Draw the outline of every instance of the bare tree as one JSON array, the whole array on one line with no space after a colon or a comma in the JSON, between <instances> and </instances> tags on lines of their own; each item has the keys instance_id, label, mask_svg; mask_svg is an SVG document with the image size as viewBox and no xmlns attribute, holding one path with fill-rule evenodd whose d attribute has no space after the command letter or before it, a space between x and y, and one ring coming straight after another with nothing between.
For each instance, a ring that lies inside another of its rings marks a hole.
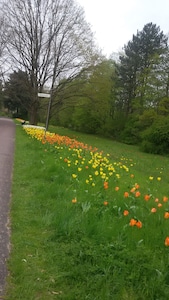
<instances>
[{"instance_id":1,"label":"bare tree","mask_svg":"<svg viewBox=\"0 0 169 300\"><path fill-rule=\"evenodd\" d=\"M5 18L2 13L1 15L0 13L0 82L2 83L5 79L5 75L8 71L8 66L6 62L7 60L8 55L6 47L7 43L8 43L9 37L6 33L6 25Z\"/></svg>"},{"instance_id":2,"label":"bare tree","mask_svg":"<svg viewBox=\"0 0 169 300\"><path fill-rule=\"evenodd\" d=\"M69 80L77 76L82 69L87 68L95 61L97 57L94 45L94 41L90 26L86 23L83 9L73 0L8 0L3 3L2 11L6 18L6 36L9 42L7 47L11 61L11 65L14 65L18 68L27 73L32 88L31 93L31 108L29 112L31 124L36 124L40 102L38 98L38 92L42 91L44 86L48 86L51 94L51 104L52 102L52 96L55 89L63 78Z\"/></svg>"}]
</instances>

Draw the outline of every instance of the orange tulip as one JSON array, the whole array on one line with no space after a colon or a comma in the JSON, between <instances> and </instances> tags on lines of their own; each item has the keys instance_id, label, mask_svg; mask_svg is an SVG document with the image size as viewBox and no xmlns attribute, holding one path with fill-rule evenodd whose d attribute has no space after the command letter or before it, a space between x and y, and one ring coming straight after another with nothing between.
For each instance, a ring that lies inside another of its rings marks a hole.
<instances>
[{"instance_id":1,"label":"orange tulip","mask_svg":"<svg viewBox=\"0 0 169 300\"><path fill-rule=\"evenodd\" d=\"M136 224L136 225L138 228L142 228L142 222L141 221L137 221Z\"/></svg>"},{"instance_id":2,"label":"orange tulip","mask_svg":"<svg viewBox=\"0 0 169 300\"><path fill-rule=\"evenodd\" d=\"M131 226L135 226L137 222L135 219L131 219L129 225Z\"/></svg>"},{"instance_id":3,"label":"orange tulip","mask_svg":"<svg viewBox=\"0 0 169 300\"><path fill-rule=\"evenodd\" d=\"M165 246L169 246L169 237L166 237L165 242Z\"/></svg>"},{"instance_id":4,"label":"orange tulip","mask_svg":"<svg viewBox=\"0 0 169 300\"><path fill-rule=\"evenodd\" d=\"M115 188L115 191L118 191L119 189L119 187L117 185Z\"/></svg>"},{"instance_id":5,"label":"orange tulip","mask_svg":"<svg viewBox=\"0 0 169 300\"><path fill-rule=\"evenodd\" d=\"M134 186L130 191L132 193L134 193L136 189Z\"/></svg>"},{"instance_id":6,"label":"orange tulip","mask_svg":"<svg viewBox=\"0 0 169 300\"><path fill-rule=\"evenodd\" d=\"M163 198L163 202L167 202L168 201L168 197L164 196Z\"/></svg>"},{"instance_id":7,"label":"orange tulip","mask_svg":"<svg viewBox=\"0 0 169 300\"><path fill-rule=\"evenodd\" d=\"M165 212L164 217L166 219L168 219L169 217L169 212Z\"/></svg>"},{"instance_id":8,"label":"orange tulip","mask_svg":"<svg viewBox=\"0 0 169 300\"><path fill-rule=\"evenodd\" d=\"M152 208L151 211L153 213L154 213L158 210L156 208Z\"/></svg>"},{"instance_id":9,"label":"orange tulip","mask_svg":"<svg viewBox=\"0 0 169 300\"><path fill-rule=\"evenodd\" d=\"M125 198L129 197L129 193L128 192L124 192L124 196Z\"/></svg>"},{"instance_id":10,"label":"orange tulip","mask_svg":"<svg viewBox=\"0 0 169 300\"><path fill-rule=\"evenodd\" d=\"M105 181L104 184L104 189L108 189L108 182Z\"/></svg>"},{"instance_id":11,"label":"orange tulip","mask_svg":"<svg viewBox=\"0 0 169 300\"><path fill-rule=\"evenodd\" d=\"M129 212L128 210L124 210L123 215L126 216L130 213Z\"/></svg>"},{"instance_id":12,"label":"orange tulip","mask_svg":"<svg viewBox=\"0 0 169 300\"><path fill-rule=\"evenodd\" d=\"M162 205L161 203L158 203L158 206L159 208L163 206Z\"/></svg>"},{"instance_id":13,"label":"orange tulip","mask_svg":"<svg viewBox=\"0 0 169 300\"><path fill-rule=\"evenodd\" d=\"M148 201L150 199L150 195L147 194L144 196L144 200Z\"/></svg>"},{"instance_id":14,"label":"orange tulip","mask_svg":"<svg viewBox=\"0 0 169 300\"><path fill-rule=\"evenodd\" d=\"M138 197L142 194L138 191L135 192L135 197Z\"/></svg>"},{"instance_id":15,"label":"orange tulip","mask_svg":"<svg viewBox=\"0 0 169 300\"><path fill-rule=\"evenodd\" d=\"M75 197L73 200L72 198L72 203L76 203L77 201L77 199Z\"/></svg>"},{"instance_id":16,"label":"orange tulip","mask_svg":"<svg viewBox=\"0 0 169 300\"><path fill-rule=\"evenodd\" d=\"M108 201L104 201L104 203L103 203L106 207L108 205Z\"/></svg>"}]
</instances>

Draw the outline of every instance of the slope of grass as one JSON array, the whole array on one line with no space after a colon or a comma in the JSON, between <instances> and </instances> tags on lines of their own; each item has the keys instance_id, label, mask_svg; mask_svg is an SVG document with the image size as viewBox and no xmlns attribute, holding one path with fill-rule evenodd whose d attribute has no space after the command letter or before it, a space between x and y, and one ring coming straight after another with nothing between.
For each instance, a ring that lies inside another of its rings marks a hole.
<instances>
[{"instance_id":1,"label":"slope of grass","mask_svg":"<svg viewBox=\"0 0 169 300\"><path fill-rule=\"evenodd\" d=\"M152 299L165 300L169 298L169 248L165 246L164 242L169 233L169 219L163 217L169 208L167 199L169 195L168 182L169 159L168 158L141 153L136 147L124 145L105 139L93 136L72 132L62 128L53 128L53 130L62 135L67 135L84 143L97 148L104 153L92 157L90 151L72 149L63 145L54 146L47 143L44 144L28 135L18 125L17 130L11 209L11 238L12 248L9 263L10 275L8 279L7 300L26 300L68 299L77 300L90 299L141 300ZM141 222L142 227L130 226L131 218ZM140 193L138 197L129 191L137 186L136 191ZM108 171L107 175L98 175L96 171L104 173ZM145 195L151 196L149 200L145 201ZM128 215L124 216L124 211L128 211ZM152 208L156 209L155 213L151 212ZM112 166L116 169L112 173ZM108 186L104 183L108 181Z\"/></svg>"}]
</instances>

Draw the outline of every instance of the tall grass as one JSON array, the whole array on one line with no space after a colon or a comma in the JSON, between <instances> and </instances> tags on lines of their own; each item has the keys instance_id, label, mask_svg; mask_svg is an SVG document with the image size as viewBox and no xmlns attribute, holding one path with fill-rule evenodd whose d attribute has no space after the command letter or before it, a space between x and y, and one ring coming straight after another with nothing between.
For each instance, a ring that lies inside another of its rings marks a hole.
<instances>
[{"instance_id":1,"label":"tall grass","mask_svg":"<svg viewBox=\"0 0 169 300\"><path fill-rule=\"evenodd\" d=\"M141 153L136 147L124 145L103 138L76 133L60 128L53 128L58 133L75 139L93 147L97 147L98 151L72 148L63 144L42 143L40 138L37 134L37 139L32 138L32 133L28 136L19 125L17 131L11 207L11 236L12 248L9 263L10 276L8 280L7 299L12 300L60 299L73 300L93 299L142 300L151 299L165 300L169 298L169 249L165 244L165 239L169 234L169 219L164 217L169 208L168 201L169 194L168 183L169 158ZM131 225L131 221L139 222L143 226Z\"/></svg>"}]
</instances>

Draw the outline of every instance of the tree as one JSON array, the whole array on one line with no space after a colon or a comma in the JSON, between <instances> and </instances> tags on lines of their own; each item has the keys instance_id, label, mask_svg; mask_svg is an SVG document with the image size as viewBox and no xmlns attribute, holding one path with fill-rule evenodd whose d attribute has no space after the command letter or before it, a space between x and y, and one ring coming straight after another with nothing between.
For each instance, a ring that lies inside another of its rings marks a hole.
<instances>
[{"instance_id":1,"label":"tree","mask_svg":"<svg viewBox=\"0 0 169 300\"><path fill-rule=\"evenodd\" d=\"M167 38L159 28L155 24L149 23L144 26L143 31L137 31L137 35L133 35L133 39L124 47L124 55L120 56L120 62L117 66L117 71L120 82L121 88L121 98L123 98L123 105L122 109L125 110L127 116L133 112L133 103L136 101L140 111L144 106L144 102L145 96L147 92L147 85L149 81L149 77L151 72L155 65L159 63L159 60L166 51L167 49Z\"/></svg>"},{"instance_id":2,"label":"tree","mask_svg":"<svg viewBox=\"0 0 169 300\"><path fill-rule=\"evenodd\" d=\"M20 70L16 71L14 71L9 77L8 81L6 81L4 88L4 103L5 107L18 117L26 118L28 117L28 113L30 110L31 99L30 98L31 92L30 92L32 88L29 80L26 73Z\"/></svg>"},{"instance_id":3,"label":"tree","mask_svg":"<svg viewBox=\"0 0 169 300\"><path fill-rule=\"evenodd\" d=\"M31 102L29 114L31 123L36 123L40 101L37 93L43 91L44 85L47 85L51 94L51 105L53 100L53 95L61 80L65 78L69 81L70 78L75 78L83 68L87 68L97 59L94 50L93 36L89 26L85 21L83 9L73 0L9 0L8 2L4 1L2 11L4 16L6 16L6 33L9 42L7 47L11 60L12 64L14 64L27 74L32 86L31 92Z\"/></svg>"},{"instance_id":4,"label":"tree","mask_svg":"<svg viewBox=\"0 0 169 300\"><path fill-rule=\"evenodd\" d=\"M112 82L111 77L114 72L114 61L105 59L94 68L88 79L88 81L85 88L85 92L88 99L89 111L87 115L91 114L91 119L96 121L95 122L95 132L100 133L105 133L105 129L107 126L107 124L112 116L111 117L112 105L112 96L111 92L112 88Z\"/></svg>"},{"instance_id":5,"label":"tree","mask_svg":"<svg viewBox=\"0 0 169 300\"><path fill-rule=\"evenodd\" d=\"M139 142L140 138L140 126L139 117L143 114L145 109L151 109L157 107L160 97L164 96L162 90L162 84L161 80L162 76L162 70L161 63L167 52L167 38L160 29L161 28L152 23L149 23L144 26L142 31L137 31L137 34L133 36L132 40L128 42L128 44L124 46L124 54L120 56L119 61L116 65L116 85L115 87L116 99L115 103L116 109L121 115L121 119L125 120L121 129L121 137L124 141Z\"/></svg>"},{"instance_id":6,"label":"tree","mask_svg":"<svg viewBox=\"0 0 169 300\"><path fill-rule=\"evenodd\" d=\"M111 95L112 83L111 77L114 70L114 62L111 60L103 59L102 61L91 69L90 68L90 72L83 73L83 77L73 80L68 89L64 89L64 93L62 96L63 101L59 115L60 123L64 126L68 125L81 131L84 131L90 133L107 133L110 121L112 117L111 113L112 109L112 93Z\"/></svg>"},{"instance_id":7,"label":"tree","mask_svg":"<svg viewBox=\"0 0 169 300\"><path fill-rule=\"evenodd\" d=\"M4 101L3 88L5 73L8 71L6 61L7 59L6 46L8 38L6 35L6 30L5 17L2 15L0 15L0 110L3 110L4 108Z\"/></svg>"}]
</instances>

